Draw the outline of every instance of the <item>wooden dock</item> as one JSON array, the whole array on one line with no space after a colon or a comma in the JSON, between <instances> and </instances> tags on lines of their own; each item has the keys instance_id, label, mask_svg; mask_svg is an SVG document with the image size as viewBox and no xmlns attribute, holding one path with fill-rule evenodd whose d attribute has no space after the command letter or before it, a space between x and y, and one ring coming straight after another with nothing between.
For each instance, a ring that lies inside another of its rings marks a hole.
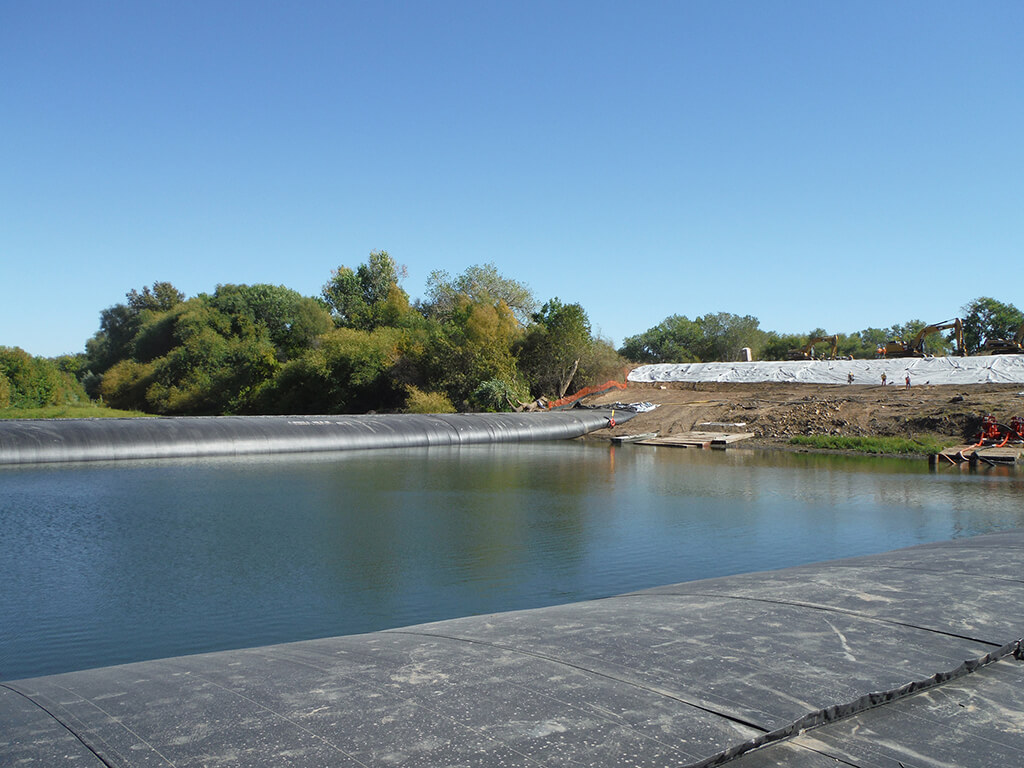
<instances>
[{"instance_id":1,"label":"wooden dock","mask_svg":"<svg viewBox=\"0 0 1024 768\"><path fill-rule=\"evenodd\" d=\"M637 444L662 446L708 448L724 448L728 445L742 440L754 437L754 433L730 433L691 431L665 436L646 439L638 442Z\"/></svg>"},{"instance_id":2,"label":"wooden dock","mask_svg":"<svg viewBox=\"0 0 1024 768\"><path fill-rule=\"evenodd\" d=\"M973 453L970 458L971 463L975 464L979 462L990 464L998 463L1001 464L1014 463L1020 460L1022 452L1021 446L1006 446L1004 447L990 447L980 448Z\"/></svg>"},{"instance_id":3,"label":"wooden dock","mask_svg":"<svg viewBox=\"0 0 1024 768\"><path fill-rule=\"evenodd\" d=\"M971 444L949 447L940 452L929 457L929 463L933 466L940 466L948 464L955 465L965 463L975 467L978 463L989 464L1011 464L1020 461L1024 458L1024 447L1017 445L1009 445L1001 447Z\"/></svg>"},{"instance_id":4,"label":"wooden dock","mask_svg":"<svg viewBox=\"0 0 1024 768\"><path fill-rule=\"evenodd\" d=\"M610 438L613 443L629 443L638 442L655 438L658 436L658 432L650 432L631 435L623 435L613 436Z\"/></svg>"}]
</instances>

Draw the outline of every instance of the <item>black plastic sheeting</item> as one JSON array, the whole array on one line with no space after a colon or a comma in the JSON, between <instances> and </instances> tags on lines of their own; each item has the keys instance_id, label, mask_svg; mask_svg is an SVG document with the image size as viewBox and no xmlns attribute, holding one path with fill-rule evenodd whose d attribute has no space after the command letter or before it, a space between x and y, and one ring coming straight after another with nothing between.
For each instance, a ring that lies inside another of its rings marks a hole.
<instances>
[{"instance_id":1,"label":"black plastic sheeting","mask_svg":"<svg viewBox=\"0 0 1024 768\"><path fill-rule=\"evenodd\" d=\"M387 448L405 448L447 445L570 439L608 426L612 411L577 410L559 413L414 415L402 414L339 416L249 416L42 420L0 420L0 464L192 457ZM634 416L631 412L615 412L615 421L624 421Z\"/></svg>"},{"instance_id":2,"label":"black plastic sheeting","mask_svg":"<svg viewBox=\"0 0 1024 768\"><path fill-rule=\"evenodd\" d=\"M1024 669L1020 649L1024 609L1024 531L1014 531L865 557L763 573L693 582L578 604L451 620L375 633L145 662L0 684L0 765L181 766L221 765L272 766L679 766L911 768L961 766L1016 768L1024 764Z\"/></svg>"}]
</instances>

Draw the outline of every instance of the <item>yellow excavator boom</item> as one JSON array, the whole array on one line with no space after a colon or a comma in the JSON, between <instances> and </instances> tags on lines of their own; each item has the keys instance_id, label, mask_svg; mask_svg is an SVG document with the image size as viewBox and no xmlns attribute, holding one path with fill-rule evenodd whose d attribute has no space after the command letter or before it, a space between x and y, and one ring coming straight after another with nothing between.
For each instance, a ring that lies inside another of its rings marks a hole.
<instances>
[{"instance_id":1,"label":"yellow excavator boom","mask_svg":"<svg viewBox=\"0 0 1024 768\"><path fill-rule=\"evenodd\" d=\"M878 348L877 353L884 357L925 357L924 341L927 337L935 333L954 328L956 347L955 355L962 356L966 354L963 335L963 326L960 317L952 320L926 326L917 334L911 342L907 342L897 339L892 340L882 347Z\"/></svg>"},{"instance_id":2,"label":"yellow excavator boom","mask_svg":"<svg viewBox=\"0 0 1024 768\"><path fill-rule=\"evenodd\" d=\"M787 352L787 358L792 360L809 359L814 359L814 349L815 345L827 341L830 345L830 353L828 359L835 359L837 355L838 343L838 333L830 336L811 337L807 344L800 348L792 349Z\"/></svg>"}]
</instances>

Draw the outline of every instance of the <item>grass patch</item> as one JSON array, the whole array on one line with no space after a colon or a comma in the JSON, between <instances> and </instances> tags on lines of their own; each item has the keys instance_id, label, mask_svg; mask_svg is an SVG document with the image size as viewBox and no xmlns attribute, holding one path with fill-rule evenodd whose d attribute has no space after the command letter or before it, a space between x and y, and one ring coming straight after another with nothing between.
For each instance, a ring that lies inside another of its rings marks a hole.
<instances>
[{"instance_id":1,"label":"grass patch","mask_svg":"<svg viewBox=\"0 0 1024 768\"><path fill-rule=\"evenodd\" d=\"M0 419L43 419L66 418L100 418L141 417L150 415L139 411L128 411L115 409L99 405L92 404L88 405L60 405L26 408L18 408L10 407L0 409Z\"/></svg>"},{"instance_id":2,"label":"grass patch","mask_svg":"<svg viewBox=\"0 0 1024 768\"><path fill-rule=\"evenodd\" d=\"M899 437L854 437L822 435L792 437L789 444L821 449L841 450L877 454L933 454L955 443L930 437L925 437L912 439Z\"/></svg>"}]
</instances>

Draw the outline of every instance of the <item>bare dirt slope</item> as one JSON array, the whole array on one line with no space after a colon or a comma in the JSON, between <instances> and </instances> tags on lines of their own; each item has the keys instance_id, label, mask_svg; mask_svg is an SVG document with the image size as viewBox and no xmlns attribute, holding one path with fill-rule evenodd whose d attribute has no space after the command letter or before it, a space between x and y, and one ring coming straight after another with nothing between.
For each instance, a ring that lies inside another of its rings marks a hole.
<instances>
[{"instance_id":1,"label":"bare dirt slope","mask_svg":"<svg viewBox=\"0 0 1024 768\"><path fill-rule=\"evenodd\" d=\"M648 401L660 405L655 411L640 414L603 435L624 435L654 432L666 435L702 429L701 422L747 423L743 431L755 433L753 444L781 446L797 435L889 436L912 437L931 435L967 442L979 433L982 416L991 413L1003 424L1015 415L1024 415L1024 398L1021 385L912 386L909 390L898 384L884 386L759 383L753 384L687 383L643 384L630 383L628 389L585 398L585 405Z\"/></svg>"}]
</instances>

